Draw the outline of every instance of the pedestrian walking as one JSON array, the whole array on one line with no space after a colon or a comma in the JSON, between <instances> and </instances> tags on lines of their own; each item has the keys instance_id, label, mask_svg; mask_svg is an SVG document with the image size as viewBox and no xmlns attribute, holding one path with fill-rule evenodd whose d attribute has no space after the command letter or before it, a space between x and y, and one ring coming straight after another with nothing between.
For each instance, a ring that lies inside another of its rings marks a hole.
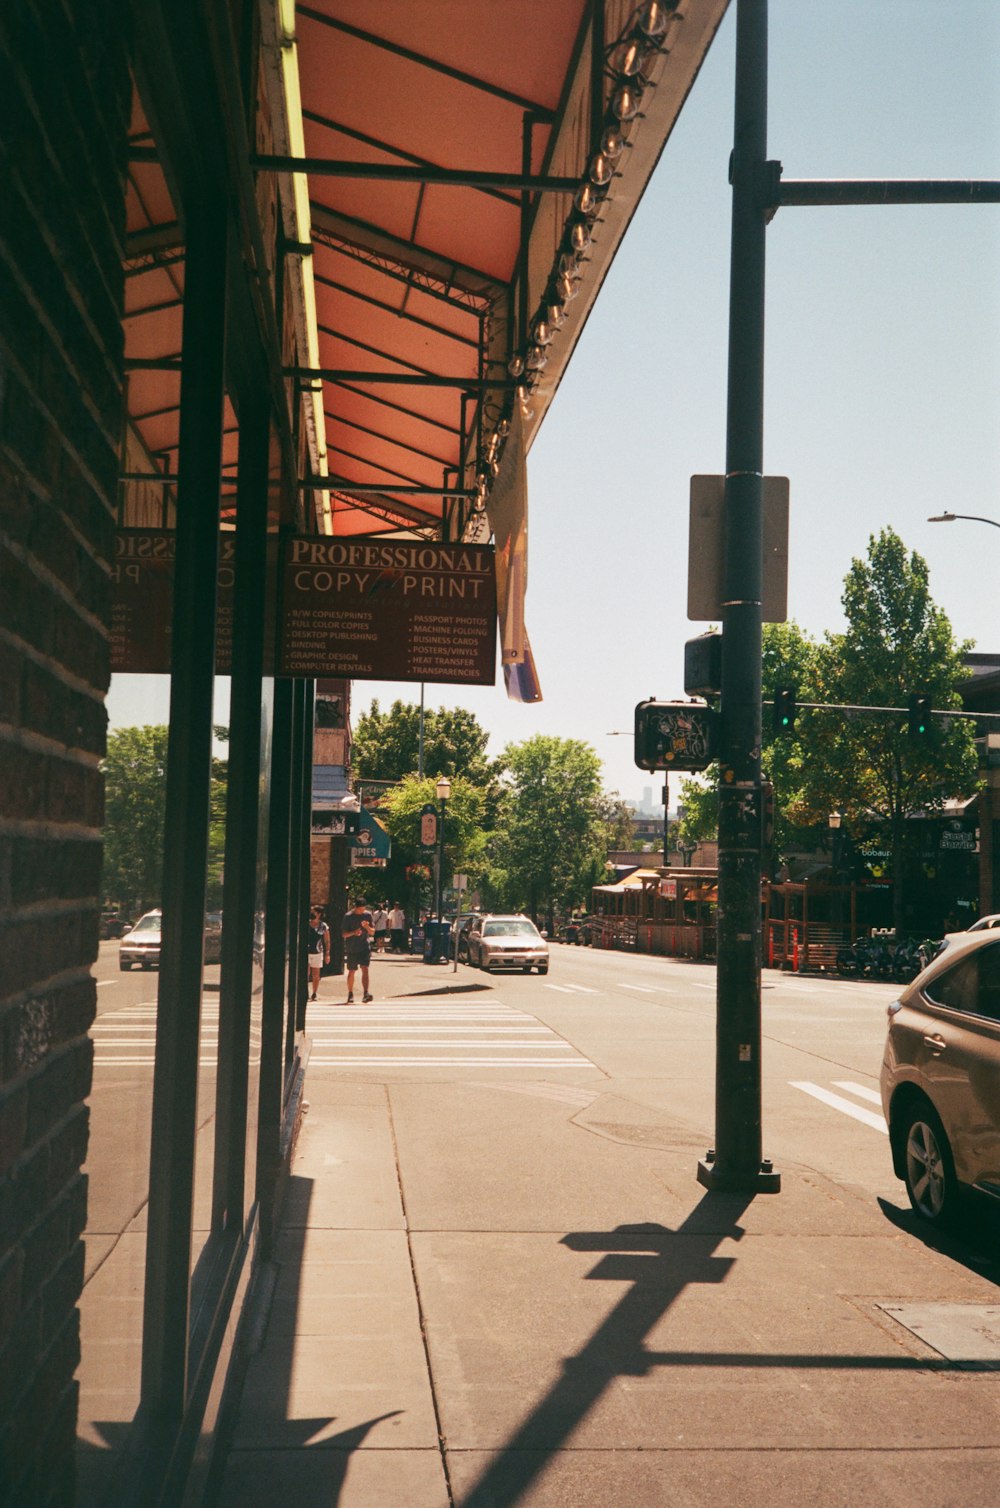
<instances>
[{"instance_id":1,"label":"pedestrian walking","mask_svg":"<svg viewBox=\"0 0 1000 1508\"><path fill-rule=\"evenodd\" d=\"M310 909L307 939L308 969L311 992L309 997L311 1001L316 1001L323 966L329 959L329 929L323 924L320 908L315 906Z\"/></svg>"},{"instance_id":2,"label":"pedestrian walking","mask_svg":"<svg viewBox=\"0 0 1000 1508\"><path fill-rule=\"evenodd\" d=\"M362 896L354 900L351 911L344 916L342 927L345 949L345 964L347 972L347 1004L354 1003L353 992L355 973L360 967L364 1003L370 1002L373 997L369 989L369 967L371 955L371 941L374 931L372 914L366 909L366 901Z\"/></svg>"},{"instance_id":3,"label":"pedestrian walking","mask_svg":"<svg viewBox=\"0 0 1000 1508\"><path fill-rule=\"evenodd\" d=\"M374 938L374 950L379 953L384 952L388 942L390 925L386 902L379 903L373 914Z\"/></svg>"},{"instance_id":4,"label":"pedestrian walking","mask_svg":"<svg viewBox=\"0 0 1000 1508\"><path fill-rule=\"evenodd\" d=\"M405 913L397 900L389 914L390 942L390 951L394 953L406 953L406 920Z\"/></svg>"}]
</instances>

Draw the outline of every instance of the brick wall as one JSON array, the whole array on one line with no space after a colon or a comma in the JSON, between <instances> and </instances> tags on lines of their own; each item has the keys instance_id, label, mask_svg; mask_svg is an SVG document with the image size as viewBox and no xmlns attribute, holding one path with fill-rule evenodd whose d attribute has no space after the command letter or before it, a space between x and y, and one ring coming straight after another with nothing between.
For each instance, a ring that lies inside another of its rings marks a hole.
<instances>
[{"instance_id":1,"label":"brick wall","mask_svg":"<svg viewBox=\"0 0 1000 1508\"><path fill-rule=\"evenodd\" d=\"M127 7L119 0L21 0L0 10L0 520L0 1504L47 1508L72 1502L78 1336L76 1304L82 1284L87 1116L95 990L90 974L98 939L102 781L108 660L106 628L121 406L121 330L125 152L129 101Z\"/></svg>"}]
</instances>

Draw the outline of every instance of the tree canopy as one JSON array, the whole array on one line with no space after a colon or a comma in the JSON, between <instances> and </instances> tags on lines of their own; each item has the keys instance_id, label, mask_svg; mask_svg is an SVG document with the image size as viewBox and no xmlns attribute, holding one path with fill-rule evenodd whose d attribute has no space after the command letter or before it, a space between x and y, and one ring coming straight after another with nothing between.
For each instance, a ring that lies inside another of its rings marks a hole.
<instances>
[{"instance_id":1,"label":"tree canopy","mask_svg":"<svg viewBox=\"0 0 1000 1508\"><path fill-rule=\"evenodd\" d=\"M140 911L160 902L168 728L161 725L118 729L109 734L104 764L105 782L104 865L102 887L106 897Z\"/></svg>"},{"instance_id":2,"label":"tree canopy","mask_svg":"<svg viewBox=\"0 0 1000 1508\"><path fill-rule=\"evenodd\" d=\"M900 927L904 910L901 860L905 818L917 812L938 809L948 800L972 796L978 783L973 723L961 718L934 717L926 738L914 739L908 731L906 709L910 695L927 695L934 710L961 709L960 686L969 673L963 659L971 645L956 641L948 618L930 597L927 563L915 551L908 554L901 538L888 528L870 538L867 560L854 559L847 575L842 600L848 625L844 633L829 635L815 661L812 700L843 706L870 706L902 709L896 713L818 711L805 713L799 723L798 789L789 809L799 820L824 821L829 811L842 810L855 837L877 829L888 835L893 854L895 922Z\"/></svg>"},{"instance_id":3,"label":"tree canopy","mask_svg":"<svg viewBox=\"0 0 1000 1508\"><path fill-rule=\"evenodd\" d=\"M352 769L357 778L395 782L419 771L420 706L396 700L388 711L383 711L377 699L358 720L353 732ZM474 714L461 707L450 709L424 709L424 771L436 775L461 776L479 785L487 784L491 774L491 766L486 754L489 735L480 725Z\"/></svg>"},{"instance_id":4,"label":"tree canopy","mask_svg":"<svg viewBox=\"0 0 1000 1508\"><path fill-rule=\"evenodd\" d=\"M796 624L764 625L762 680L764 700L771 701L778 686L794 687L800 708L794 730L775 735L765 708L761 767L776 789L776 846L783 848L805 829L826 828L830 812L841 811L855 840L881 831L893 851L895 917L898 928L904 913L902 850L905 818L919 812L939 808L949 799L972 796L977 784L977 762L972 725L968 720L934 716L927 736L917 741L908 732L906 708L911 695L925 695L938 713L961 708L960 686L968 674L963 658L971 645L957 642L946 614L931 600L927 564L888 527L870 538L866 559L854 559L844 581L845 630L813 642ZM687 781L681 791L690 812L683 825L686 832L703 837L718 819L715 787ZM848 708L899 709L869 712Z\"/></svg>"},{"instance_id":5,"label":"tree canopy","mask_svg":"<svg viewBox=\"0 0 1000 1508\"><path fill-rule=\"evenodd\" d=\"M105 790L104 862L102 884L105 898L139 912L160 904L161 894L168 734L165 724L117 729L109 734L104 764ZM217 907L221 902L226 802L226 761L213 756L210 796L210 821L207 896L208 907ZM228 737L227 729L215 728L216 740Z\"/></svg>"},{"instance_id":6,"label":"tree canopy","mask_svg":"<svg viewBox=\"0 0 1000 1508\"><path fill-rule=\"evenodd\" d=\"M392 854L385 882L395 898L404 899L413 910L421 903L430 904L432 897L431 877L435 861L435 852L423 849L420 842L420 817L425 804L440 809L435 790L437 776L420 779L415 775L408 775L384 796L377 815L392 837ZM485 795L481 789L460 775L451 779L451 794L446 803L444 830L444 884L457 872L469 873L474 887L480 883L485 869L486 834L484 830ZM431 871L427 876L414 875L414 866Z\"/></svg>"},{"instance_id":7,"label":"tree canopy","mask_svg":"<svg viewBox=\"0 0 1000 1508\"><path fill-rule=\"evenodd\" d=\"M498 903L552 919L555 909L569 909L587 900L591 886L605 878L611 812L601 786L601 763L594 749L584 742L538 734L524 743L509 745L501 756L503 793L497 827L489 846L493 863L490 882Z\"/></svg>"}]
</instances>

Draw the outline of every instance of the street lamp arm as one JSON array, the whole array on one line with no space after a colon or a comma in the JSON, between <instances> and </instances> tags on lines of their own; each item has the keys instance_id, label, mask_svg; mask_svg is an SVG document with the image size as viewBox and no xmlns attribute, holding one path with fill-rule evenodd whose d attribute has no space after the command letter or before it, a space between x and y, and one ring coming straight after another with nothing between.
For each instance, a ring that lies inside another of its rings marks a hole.
<instances>
[{"instance_id":1,"label":"street lamp arm","mask_svg":"<svg viewBox=\"0 0 1000 1508\"><path fill-rule=\"evenodd\" d=\"M1000 528L1000 523L996 520L982 516L951 513L947 511L940 515L928 517L927 522L949 522L959 519L982 522Z\"/></svg>"}]
</instances>

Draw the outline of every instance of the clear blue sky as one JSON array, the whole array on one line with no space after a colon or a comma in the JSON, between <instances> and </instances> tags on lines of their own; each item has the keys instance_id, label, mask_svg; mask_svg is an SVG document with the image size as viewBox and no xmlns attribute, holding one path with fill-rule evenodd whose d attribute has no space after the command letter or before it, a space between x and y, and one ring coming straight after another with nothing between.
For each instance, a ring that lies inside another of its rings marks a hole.
<instances>
[{"instance_id":1,"label":"clear blue sky","mask_svg":"<svg viewBox=\"0 0 1000 1508\"><path fill-rule=\"evenodd\" d=\"M689 475L724 470L726 357L735 8L733 4L648 188L529 458L530 571L527 619L545 699L532 708L508 702L503 688L427 687L428 706L467 704L492 735L491 750L541 732L590 741L605 762L607 786L633 798L660 780L634 768L630 738L606 735L630 727L637 700L683 696L683 643L708 626L685 619ZM769 228L764 467L791 480L789 615L814 635L842 626L842 578L873 532L889 524L931 564L931 591L961 637L1000 653L1000 532L978 523L927 524L927 516L944 510L1000 517L1000 206L781 209ZM838 0L771 0L769 150L790 177L932 177L1000 179L1000 0ZM167 720L166 678L119 677L107 702L112 726ZM354 718L371 704L420 698L416 687L359 682L354 685Z\"/></svg>"}]
</instances>

